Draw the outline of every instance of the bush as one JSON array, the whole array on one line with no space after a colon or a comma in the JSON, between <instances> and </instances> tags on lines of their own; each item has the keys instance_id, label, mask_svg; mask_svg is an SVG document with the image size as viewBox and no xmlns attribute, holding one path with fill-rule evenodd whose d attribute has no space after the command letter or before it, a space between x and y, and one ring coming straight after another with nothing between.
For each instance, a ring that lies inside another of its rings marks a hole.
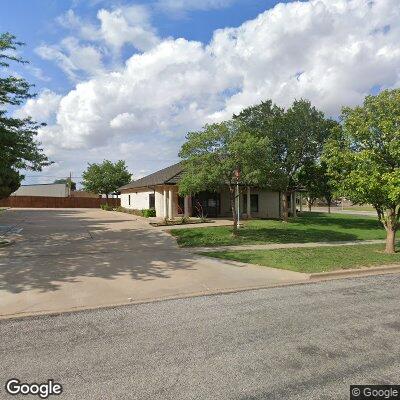
<instances>
[{"instance_id":1,"label":"bush","mask_svg":"<svg viewBox=\"0 0 400 400\"><path fill-rule=\"evenodd\" d=\"M113 209L113 207L107 204L101 204L100 206L102 210L108 211L112 211Z\"/></svg>"},{"instance_id":2,"label":"bush","mask_svg":"<svg viewBox=\"0 0 400 400\"><path fill-rule=\"evenodd\" d=\"M143 210L142 211L142 216L146 218L153 217L157 216L156 215L156 211L153 209L145 209Z\"/></svg>"}]
</instances>

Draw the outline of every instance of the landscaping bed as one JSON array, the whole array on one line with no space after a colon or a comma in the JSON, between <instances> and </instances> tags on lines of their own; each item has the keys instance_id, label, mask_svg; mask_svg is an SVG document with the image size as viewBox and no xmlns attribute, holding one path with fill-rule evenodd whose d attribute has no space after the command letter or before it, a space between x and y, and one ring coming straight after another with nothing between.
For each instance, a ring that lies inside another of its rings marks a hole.
<instances>
[{"instance_id":1,"label":"landscaping bed","mask_svg":"<svg viewBox=\"0 0 400 400\"><path fill-rule=\"evenodd\" d=\"M184 218L180 218L173 220L166 220L159 222L150 222L150 225L157 227L180 225L202 224L206 223L210 223L214 222L213 220L205 219L190 219L186 218L182 217Z\"/></svg>"},{"instance_id":2,"label":"landscaping bed","mask_svg":"<svg viewBox=\"0 0 400 400\"><path fill-rule=\"evenodd\" d=\"M246 221L236 237L232 237L232 227L225 226L170 230L172 234L177 238L178 244L184 247L205 247L250 244L285 243L300 243L362 240L385 239L386 233L383 227L375 217L341 214L313 213L305 212L286 223L275 220L256 220Z\"/></svg>"},{"instance_id":3,"label":"landscaping bed","mask_svg":"<svg viewBox=\"0 0 400 400\"><path fill-rule=\"evenodd\" d=\"M375 245L361 245L326 247L300 248L296 248L273 250L230 251L212 252L202 252L201 255L253 264L305 273L316 273L377 266L381 265L400 264L400 252L393 254L387 254L383 252L384 248L384 244Z\"/></svg>"}]
</instances>

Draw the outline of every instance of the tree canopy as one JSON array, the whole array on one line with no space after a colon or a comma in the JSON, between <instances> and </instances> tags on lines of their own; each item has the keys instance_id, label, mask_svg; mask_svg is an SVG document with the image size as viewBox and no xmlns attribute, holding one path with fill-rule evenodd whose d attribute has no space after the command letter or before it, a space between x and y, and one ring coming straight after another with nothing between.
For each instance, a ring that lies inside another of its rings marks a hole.
<instances>
[{"instance_id":1,"label":"tree canopy","mask_svg":"<svg viewBox=\"0 0 400 400\"><path fill-rule=\"evenodd\" d=\"M259 161L259 166L263 171L263 180L258 183L264 186L270 187L281 192L282 196L283 220L288 221L288 196L299 188L298 174L301 168L308 162L313 162L321 155L324 144L336 122L326 118L324 114L311 105L308 100L297 100L286 110L273 104L271 100L262 103L248 108L233 117L234 119L242 122L248 131L264 139L264 159Z\"/></svg>"},{"instance_id":2,"label":"tree canopy","mask_svg":"<svg viewBox=\"0 0 400 400\"><path fill-rule=\"evenodd\" d=\"M300 184L305 190L307 194L307 201L310 212L312 206L317 199L320 198L325 200L328 206L328 210L330 213L330 208L332 203L334 191L328 174L327 173L327 165L325 161L318 160L316 161L307 161L300 170L298 176L298 180Z\"/></svg>"},{"instance_id":3,"label":"tree canopy","mask_svg":"<svg viewBox=\"0 0 400 400\"><path fill-rule=\"evenodd\" d=\"M16 41L16 37L8 33L0 34L0 69L1 73L0 80L0 151L1 155L0 164L0 169L4 175L1 185L0 197L6 197L11 193L16 190L15 186L20 184L23 177L18 171L21 170L27 170L40 171L42 167L50 164L46 156L44 155L39 143L35 139L39 129L42 125L29 118L20 119L8 116L8 106L14 106L19 105L24 101L34 96L30 91L32 86L25 79L6 74L11 62L22 63L26 63L20 57L13 55L18 48L23 44ZM7 188L7 184L11 185Z\"/></svg>"},{"instance_id":4,"label":"tree canopy","mask_svg":"<svg viewBox=\"0 0 400 400\"><path fill-rule=\"evenodd\" d=\"M179 185L180 194L191 194L209 190L217 190L226 184L229 188L234 231L236 235L237 229L236 197L240 194L235 193L239 173L239 180L241 184L250 184L258 182L260 172L257 167L261 153L265 147L262 144L262 139L248 132L238 120L206 125L202 130L188 133L179 155L183 159L184 167L184 172Z\"/></svg>"},{"instance_id":5,"label":"tree canopy","mask_svg":"<svg viewBox=\"0 0 400 400\"><path fill-rule=\"evenodd\" d=\"M343 125L336 127L334 136L328 141L325 149L324 156L328 166L328 172L340 195L350 199L354 204L372 204L377 211L378 217L387 231L386 252L391 253L395 251L395 238L396 232L399 227L400 209L400 89L386 90L375 96L366 96L363 105L352 108L347 107L343 108L341 117Z\"/></svg>"},{"instance_id":6,"label":"tree canopy","mask_svg":"<svg viewBox=\"0 0 400 400\"><path fill-rule=\"evenodd\" d=\"M120 160L114 163L108 160L105 160L101 163L95 164L97 163L90 164L85 172L83 172L83 180L82 184L85 190L99 194L105 194L108 199L109 194L117 192L120 187L127 184L131 181L132 176L128 171L124 160Z\"/></svg>"}]
</instances>

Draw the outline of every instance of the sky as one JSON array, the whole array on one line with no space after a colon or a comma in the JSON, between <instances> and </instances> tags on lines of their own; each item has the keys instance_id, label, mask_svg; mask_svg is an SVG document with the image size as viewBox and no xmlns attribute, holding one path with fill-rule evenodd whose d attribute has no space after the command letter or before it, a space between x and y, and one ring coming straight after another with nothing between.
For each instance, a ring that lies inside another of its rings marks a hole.
<instances>
[{"instance_id":1,"label":"sky","mask_svg":"<svg viewBox=\"0 0 400 400\"><path fill-rule=\"evenodd\" d=\"M354 106L361 103L367 94L376 94L382 89L400 87L400 2L396 0L320 0L298 1L252 0L28 0L2 0L2 11L0 15L0 32L11 32L26 44L19 53L31 63L21 66L13 66L12 72L22 76L35 85L37 96L12 112L19 117L29 116L48 125L40 129L38 139L53 164L40 172L27 171L24 183L47 183L72 174L78 183L88 163L100 162L105 159L125 160L135 179L179 161L178 152L187 132L200 129L205 124L225 120L246 107L269 99L286 108L296 99L306 98L330 117L338 118L342 106Z\"/></svg>"}]
</instances>

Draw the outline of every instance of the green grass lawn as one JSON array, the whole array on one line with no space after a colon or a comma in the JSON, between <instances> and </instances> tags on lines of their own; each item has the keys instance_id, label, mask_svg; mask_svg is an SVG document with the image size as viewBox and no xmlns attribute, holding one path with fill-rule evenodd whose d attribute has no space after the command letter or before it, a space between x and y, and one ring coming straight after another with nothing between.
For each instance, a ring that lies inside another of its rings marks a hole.
<instances>
[{"instance_id":1,"label":"green grass lawn","mask_svg":"<svg viewBox=\"0 0 400 400\"><path fill-rule=\"evenodd\" d=\"M325 272L342 269L348 269L400 263L400 252L392 255L383 253L384 245L362 245L331 247L307 248L299 248L272 250L234 251L213 252L201 253L203 255L219 258L232 260L275 268L307 273Z\"/></svg>"},{"instance_id":2,"label":"green grass lawn","mask_svg":"<svg viewBox=\"0 0 400 400\"><path fill-rule=\"evenodd\" d=\"M354 206L344 207L344 210L349 211L367 211L376 212L376 211L372 206L366 205L361 206L355 205Z\"/></svg>"},{"instance_id":3,"label":"green grass lawn","mask_svg":"<svg viewBox=\"0 0 400 400\"><path fill-rule=\"evenodd\" d=\"M240 229L239 237L232 237L232 227L211 227L171 230L172 234L177 238L179 245L186 247L196 247L230 245L278 243L298 243L336 241L346 241L376 239L384 239L387 234L376 218L356 215L317 213L310 213L306 212L287 223L274 220L254 220L245 222L245 226Z\"/></svg>"}]
</instances>

